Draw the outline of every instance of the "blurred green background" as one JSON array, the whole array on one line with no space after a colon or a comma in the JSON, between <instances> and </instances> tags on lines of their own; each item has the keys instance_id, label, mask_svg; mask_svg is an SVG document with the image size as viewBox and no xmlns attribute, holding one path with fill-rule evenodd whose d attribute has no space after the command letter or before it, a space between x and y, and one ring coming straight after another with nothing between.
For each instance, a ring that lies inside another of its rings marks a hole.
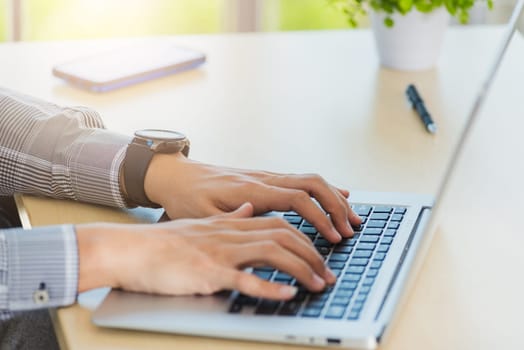
<instances>
[{"instance_id":1,"label":"blurred green background","mask_svg":"<svg viewBox=\"0 0 524 350\"><path fill-rule=\"evenodd\" d=\"M211 33L224 31L224 15L227 11L228 0L22 0L21 18L22 22L22 40L52 40L122 36L130 36L185 33ZM326 0L265 0L260 2L260 29L264 31L348 28L344 15L329 6ZM11 11L11 0L0 0L0 40L4 41L9 38Z\"/></svg>"}]
</instances>

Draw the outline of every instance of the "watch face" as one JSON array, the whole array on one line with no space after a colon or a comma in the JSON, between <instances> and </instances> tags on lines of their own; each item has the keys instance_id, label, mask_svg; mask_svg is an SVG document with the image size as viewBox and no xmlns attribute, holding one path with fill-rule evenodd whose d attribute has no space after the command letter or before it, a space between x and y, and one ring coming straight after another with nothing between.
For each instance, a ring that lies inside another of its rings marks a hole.
<instances>
[{"instance_id":1,"label":"watch face","mask_svg":"<svg viewBox=\"0 0 524 350\"><path fill-rule=\"evenodd\" d=\"M144 130L136 131L134 136L140 137L145 139L168 140L172 140L185 139L185 135L181 133L173 131L168 130L152 129L146 129Z\"/></svg>"}]
</instances>

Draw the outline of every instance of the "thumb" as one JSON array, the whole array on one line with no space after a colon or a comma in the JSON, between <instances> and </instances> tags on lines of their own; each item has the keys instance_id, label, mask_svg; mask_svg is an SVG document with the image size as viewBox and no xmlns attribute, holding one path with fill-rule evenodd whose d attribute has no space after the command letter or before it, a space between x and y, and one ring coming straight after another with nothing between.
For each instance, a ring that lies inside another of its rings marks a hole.
<instances>
[{"instance_id":1,"label":"thumb","mask_svg":"<svg viewBox=\"0 0 524 350\"><path fill-rule=\"evenodd\" d=\"M226 218L247 218L252 217L254 213L254 209L252 204L248 202L245 202L239 207L235 210L231 212L222 214L219 216Z\"/></svg>"}]
</instances>

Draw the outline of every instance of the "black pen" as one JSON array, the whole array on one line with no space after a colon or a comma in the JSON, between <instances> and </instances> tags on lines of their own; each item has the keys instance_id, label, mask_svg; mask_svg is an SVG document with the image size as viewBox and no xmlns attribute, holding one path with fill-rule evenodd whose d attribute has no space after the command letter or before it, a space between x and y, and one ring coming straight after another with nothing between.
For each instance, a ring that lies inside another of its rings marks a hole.
<instances>
[{"instance_id":1,"label":"black pen","mask_svg":"<svg viewBox=\"0 0 524 350\"><path fill-rule=\"evenodd\" d=\"M413 84L407 86L406 94L412 106L420 117L425 126L426 130L430 133L434 134L436 131L436 126L425 106L423 101L418 92L416 88Z\"/></svg>"}]
</instances>

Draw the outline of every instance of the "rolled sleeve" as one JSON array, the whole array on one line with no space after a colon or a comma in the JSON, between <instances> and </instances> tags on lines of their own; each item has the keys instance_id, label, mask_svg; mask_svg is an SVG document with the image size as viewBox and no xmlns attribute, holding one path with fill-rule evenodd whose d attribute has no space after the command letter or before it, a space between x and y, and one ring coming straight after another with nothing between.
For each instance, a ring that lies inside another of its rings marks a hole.
<instances>
[{"instance_id":1,"label":"rolled sleeve","mask_svg":"<svg viewBox=\"0 0 524 350\"><path fill-rule=\"evenodd\" d=\"M0 279L0 309L9 312L69 305L75 302L77 293L78 277L78 254L76 237L74 227L69 225L37 228L31 230L13 229L0 231L1 278Z\"/></svg>"},{"instance_id":2,"label":"rolled sleeve","mask_svg":"<svg viewBox=\"0 0 524 350\"><path fill-rule=\"evenodd\" d=\"M119 207L125 207L127 204L121 190L119 181L121 169L126 149L131 137L106 130L99 114L94 110L84 107L62 107L5 89L0 89L0 195L11 195L15 193L29 193Z\"/></svg>"}]
</instances>

